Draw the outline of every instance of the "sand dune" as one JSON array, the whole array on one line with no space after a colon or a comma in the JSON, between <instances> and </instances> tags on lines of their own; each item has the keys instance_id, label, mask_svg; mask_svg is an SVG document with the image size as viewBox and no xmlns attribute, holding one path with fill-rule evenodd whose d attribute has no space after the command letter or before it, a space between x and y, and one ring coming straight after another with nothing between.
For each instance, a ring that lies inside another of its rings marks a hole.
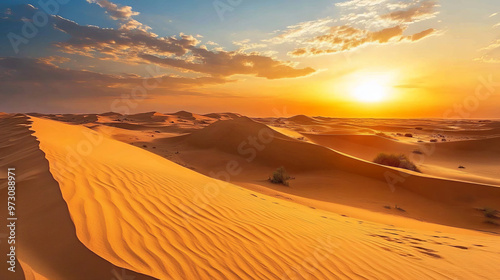
<instances>
[{"instance_id":1,"label":"sand dune","mask_svg":"<svg viewBox=\"0 0 500 280\"><path fill-rule=\"evenodd\" d=\"M493 137L489 138L477 140L458 141L446 143L442 143L436 144L444 148L451 149L457 151L471 151L483 153L484 156L488 153L500 153L500 137Z\"/></svg>"},{"instance_id":2,"label":"sand dune","mask_svg":"<svg viewBox=\"0 0 500 280\"><path fill-rule=\"evenodd\" d=\"M234 119L242 116L240 114L232 113L211 113L203 115L204 116L216 119L223 120Z\"/></svg>"},{"instance_id":3,"label":"sand dune","mask_svg":"<svg viewBox=\"0 0 500 280\"><path fill-rule=\"evenodd\" d=\"M409 143L385 138L373 135L326 135L308 134L302 133L305 137L315 143L371 162L380 152L389 153L402 153L408 155L418 164L425 174L446 178L487 184L500 185L500 173L496 165L499 161L500 155L500 138L496 137L483 139L433 143ZM466 169L460 169L459 166L464 166ZM416 150L419 154L414 154Z\"/></svg>"},{"instance_id":4,"label":"sand dune","mask_svg":"<svg viewBox=\"0 0 500 280\"><path fill-rule=\"evenodd\" d=\"M235 161L242 170L238 175L232 176L231 180L246 185L250 184L271 187L265 180L269 174L279 166L285 166L296 178L292 183L292 188L279 189L281 191L307 198L354 206L381 212L385 205L398 204L410 212L411 217L437 223L467 228L488 229L488 225L484 224L484 218L473 209L480 207L500 208L500 188L491 186L436 178L428 174L421 174L382 166L343 154L321 146L294 139L278 132L273 132L266 126L244 117L238 119L220 122L187 135L163 139L156 139L152 143L159 148L174 149L182 152L173 159L206 175L216 174L227 169L226 162ZM380 149L380 143L390 147L395 143L411 148L412 144L400 143L370 135L368 139L373 140L375 148ZM272 133L272 140L265 142L258 142L256 146L251 146L249 138L259 139L258 135L264 131L264 139L269 137L266 133ZM392 190L387 182L387 177L395 184ZM348 136L352 138L365 140L362 136Z\"/></svg>"},{"instance_id":5,"label":"sand dune","mask_svg":"<svg viewBox=\"0 0 500 280\"><path fill-rule=\"evenodd\" d=\"M58 182L76 227L78 238L89 248L103 258L120 266L162 279L351 279L356 278L385 279L490 279L499 272L493 264L500 261L498 238L484 235L470 236L401 229L358 220L263 195L206 177L141 149L107 138L92 146L77 165L67 165L68 147L76 147L87 141L92 131L80 126L72 126L45 119L34 118L33 129L50 164L50 170ZM67 131L62 135L56 131Z\"/></svg>"},{"instance_id":6,"label":"sand dune","mask_svg":"<svg viewBox=\"0 0 500 280\"><path fill-rule=\"evenodd\" d=\"M296 123L299 124L311 125L318 124L319 122L313 118L308 116L302 115L298 115L296 116L295 116L288 118L288 121L291 121Z\"/></svg>"},{"instance_id":7,"label":"sand dune","mask_svg":"<svg viewBox=\"0 0 500 280\"><path fill-rule=\"evenodd\" d=\"M413 144L397 141L375 135L341 135L309 134L303 133L306 137L315 143L324 146L329 147L335 150L345 153L367 160L372 160L379 152L406 153L410 152L418 147Z\"/></svg>"},{"instance_id":8,"label":"sand dune","mask_svg":"<svg viewBox=\"0 0 500 280\"><path fill-rule=\"evenodd\" d=\"M99 115L95 114L48 114L30 113L29 115L37 117L43 117L68 123L76 124L80 124L93 123L99 120ZM105 117L109 117L109 113L107 113Z\"/></svg>"},{"instance_id":9,"label":"sand dune","mask_svg":"<svg viewBox=\"0 0 500 280\"><path fill-rule=\"evenodd\" d=\"M2 170L12 167L16 167L17 192L16 196L17 222L16 248L21 266L15 274L7 271L5 264L0 272L0 279L86 279L112 279L114 270L122 272L120 268L90 251L77 238L74 226L58 185L49 172L49 165L43 152L39 151L38 142L29 129L30 123L25 115L9 115L5 114L0 117L0 135L1 151L0 164ZM150 279L152 278L123 269L123 272L138 279ZM6 183L0 186L1 190L0 201L7 201ZM1 239L2 252L7 252L5 247L8 243ZM1 211L1 221L6 221L6 211ZM2 171L1 176L4 180L6 174Z\"/></svg>"},{"instance_id":10,"label":"sand dune","mask_svg":"<svg viewBox=\"0 0 500 280\"><path fill-rule=\"evenodd\" d=\"M216 121L211 118L185 111L181 111L169 114L165 114L157 112L151 112L129 115L123 117L128 121L142 123L161 123L165 122L169 123L173 123L189 121L193 121L200 122L204 121L211 122Z\"/></svg>"},{"instance_id":11,"label":"sand dune","mask_svg":"<svg viewBox=\"0 0 500 280\"><path fill-rule=\"evenodd\" d=\"M147 113L143 113L128 115L123 116L123 120L128 119L126 120L132 122L147 123L160 123L164 122L169 119L169 116L167 115L156 112L145 112Z\"/></svg>"},{"instance_id":12,"label":"sand dune","mask_svg":"<svg viewBox=\"0 0 500 280\"><path fill-rule=\"evenodd\" d=\"M22 208L30 211L22 214L24 223L19 237L23 244L19 249L24 276L18 279L125 279L122 273L139 279L300 279L492 279L500 273L494 264L500 261L499 237L463 228L495 232L496 226L484 224L484 215L473 208L487 206L500 209L500 189L492 186L435 178L432 173L417 174L369 163L372 154L382 150L393 152L410 152L421 144L370 135L360 135L371 121L314 118L314 124L300 124L268 118L255 120L228 114L211 114L203 116L185 112L174 115L155 112L124 116L111 113L94 115L37 115L32 126L43 153L29 130L29 123L25 116L0 115L0 126L5 127L2 143L16 143L2 146L0 163L14 163L25 171ZM486 176L489 168L496 168L499 138L492 138L436 143L436 150L421 167L448 174L455 161L465 161L467 176ZM296 177L288 188L266 182L267 175L282 164ZM238 162L242 171L230 178L234 185L199 174L213 175L213 171L228 171L227 162ZM393 191L388 187L384 174L389 171L406 176ZM357 135L325 135L331 129L352 132ZM404 208L406 212L382 207L396 204ZM320 130L315 134L298 133L301 128L305 131ZM196 171L178 165L164 158L170 158ZM418 122L408 124L409 131L415 126ZM272 129L262 123L277 124Z\"/></svg>"},{"instance_id":13,"label":"sand dune","mask_svg":"<svg viewBox=\"0 0 500 280\"><path fill-rule=\"evenodd\" d=\"M242 118L219 122L202 129L186 125L194 132L189 135L171 138L176 134L137 129L133 130L121 130L111 135L115 139L138 146L202 173L211 176L225 170L228 162L235 161L244 169L241 173L230 178L242 185L275 188L264 181L277 166L283 165L294 174L300 175L293 183L293 188L285 191L301 197L349 205L379 212L386 205L402 204L411 214L403 214L413 218L460 227L489 230L482 217L473 209L480 207L498 207L498 194L497 189L465 182L500 185L495 165L498 153L492 147L495 143L484 139L468 140L471 146L466 149L457 148L453 145L463 145L463 141L437 143L431 144L437 147L432 154L427 153L430 143L409 143L404 137L400 140L370 135L333 135L297 133L296 127L288 128L274 118L257 119L261 122L280 125L271 129L248 118ZM424 173L422 176L452 179L457 182L424 179L422 182L420 176L401 179L395 170L396 185L393 193L386 179L386 172L392 169L381 167L329 151L326 147L370 162L379 152L398 153L405 153L415 160ZM349 122L367 125L378 120L343 120L333 119L324 122L335 122L330 127L348 126ZM249 137L257 139L262 130L264 139L270 130L273 135L273 143L257 143L257 148L251 146ZM425 119L407 123L408 127L424 127ZM311 191L311 182L315 182L314 186L321 186L320 190ZM416 149L421 149L425 155L412 154ZM463 203L461 197L471 196L467 203ZM310 139L321 146L306 144ZM480 147L484 151L479 155L475 154ZM454 206L444 206L443 202L452 203ZM467 169L458 169L459 165L465 165ZM417 185L422 183L426 185L424 189ZM452 191L456 187L465 191ZM356 181L357 189L351 188ZM190 132L181 130L173 133ZM421 208L420 202L427 206ZM448 196L450 192L455 194Z\"/></svg>"},{"instance_id":14,"label":"sand dune","mask_svg":"<svg viewBox=\"0 0 500 280\"><path fill-rule=\"evenodd\" d=\"M212 119L206 116L203 116L189 112L185 111L178 111L178 112L170 114L170 115L179 117L179 118L187 120L199 120L203 119L207 120Z\"/></svg>"},{"instance_id":15,"label":"sand dune","mask_svg":"<svg viewBox=\"0 0 500 280\"><path fill-rule=\"evenodd\" d=\"M428 142L432 139L436 139L440 141L474 140L500 136L499 121L483 120L465 120L431 119L356 119L317 117L313 118L299 115L295 117L284 119L269 118L265 119L253 119L268 125L273 125L274 122L285 120L286 124L282 123L286 128L301 132L316 134L359 135L373 135L383 133L392 138L397 138L406 142L411 142L415 143L419 141ZM403 136L407 133L413 134L414 138L407 138ZM291 120L298 117L299 121L295 122Z\"/></svg>"}]
</instances>

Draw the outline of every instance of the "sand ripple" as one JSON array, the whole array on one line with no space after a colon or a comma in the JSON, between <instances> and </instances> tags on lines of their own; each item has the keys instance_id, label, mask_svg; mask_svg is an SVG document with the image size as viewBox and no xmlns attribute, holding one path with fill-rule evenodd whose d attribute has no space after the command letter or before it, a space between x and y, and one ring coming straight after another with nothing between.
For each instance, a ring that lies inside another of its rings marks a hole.
<instances>
[{"instance_id":1,"label":"sand ripple","mask_svg":"<svg viewBox=\"0 0 500 280\"><path fill-rule=\"evenodd\" d=\"M50 164L50 171L59 184L82 243L97 254L114 264L161 279L488 279L500 271L491 264L500 263L498 238L477 236L453 236L454 240L446 240L447 244L425 232L415 231L409 232L372 223L362 223L358 220L319 210L255 193L237 186L221 182L199 174L139 148L110 139L100 139L88 128L63 124L55 121L34 118L33 129ZM465 246L466 250L449 245ZM96 136L93 144L89 135ZM483 247L472 247L479 242ZM83 150L84 156L75 153Z\"/></svg>"}]
</instances>

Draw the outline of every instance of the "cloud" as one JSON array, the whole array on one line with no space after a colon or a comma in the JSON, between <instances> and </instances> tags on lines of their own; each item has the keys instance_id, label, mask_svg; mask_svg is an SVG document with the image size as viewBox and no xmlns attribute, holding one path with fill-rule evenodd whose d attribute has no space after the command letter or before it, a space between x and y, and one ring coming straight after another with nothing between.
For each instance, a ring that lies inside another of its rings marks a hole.
<instances>
[{"instance_id":1,"label":"cloud","mask_svg":"<svg viewBox=\"0 0 500 280\"><path fill-rule=\"evenodd\" d=\"M102 28L95 26L82 26L73 21L57 16L54 19L54 27L59 30L71 36L69 40L55 44L62 50L68 53L72 53L95 57L117 59L123 59L126 61L137 53L143 51L151 52L163 55L172 55L181 56L187 53L189 47L199 44L198 40L192 36L181 34L180 38L170 37L165 37L159 38L155 34L142 30L120 30L108 28Z\"/></svg>"},{"instance_id":2,"label":"cloud","mask_svg":"<svg viewBox=\"0 0 500 280\"><path fill-rule=\"evenodd\" d=\"M407 37L408 40L413 41L417 41L429 36L437 33L437 30L433 28L432 28L425 30Z\"/></svg>"},{"instance_id":3,"label":"cloud","mask_svg":"<svg viewBox=\"0 0 500 280\"><path fill-rule=\"evenodd\" d=\"M475 59L477 61L488 63L500 63L500 39L497 40L492 42L487 46L479 50L480 53L481 51L481 56Z\"/></svg>"},{"instance_id":4,"label":"cloud","mask_svg":"<svg viewBox=\"0 0 500 280\"><path fill-rule=\"evenodd\" d=\"M286 30L279 35L267 40L264 40L265 42L277 44L288 43L299 43L303 42L304 38L313 35L323 33L329 30L329 25L335 21L330 18L323 18L317 20L302 22L295 25L288 26Z\"/></svg>"},{"instance_id":5,"label":"cloud","mask_svg":"<svg viewBox=\"0 0 500 280\"><path fill-rule=\"evenodd\" d=\"M194 96L205 97L208 90L202 87L227 83L235 81L223 78L202 76L194 78L181 77L161 74L157 69L152 69L158 76L147 78L135 74L117 75L106 74L89 71L60 68L45 59L39 59L0 57L0 94L2 110L23 112L36 111L80 111L84 110L99 111L121 110L120 107L127 101L123 101L119 106L112 105L118 100L122 100L136 94L142 99L149 99L153 100L172 97L185 96ZM137 104L135 100L131 100L132 104ZM52 57L47 59L53 61Z\"/></svg>"},{"instance_id":6,"label":"cloud","mask_svg":"<svg viewBox=\"0 0 500 280\"><path fill-rule=\"evenodd\" d=\"M70 61L70 59L66 57L63 57L55 55L56 56L51 56L38 58L39 61L55 66L58 64L62 64Z\"/></svg>"},{"instance_id":7,"label":"cloud","mask_svg":"<svg viewBox=\"0 0 500 280\"><path fill-rule=\"evenodd\" d=\"M125 20L130 19L132 16L140 14L137 12L133 12L131 6L123 6L119 7L119 6L106 0L87 0L87 2L91 3L95 3L106 10L110 15L110 17L111 17L116 20L116 19Z\"/></svg>"},{"instance_id":8,"label":"cloud","mask_svg":"<svg viewBox=\"0 0 500 280\"><path fill-rule=\"evenodd\" d=\"M143 59L149 62L164 66L168 66L200 73L208 74L217 77L225 77L237 74L253 75L269 79L294 78L309 75L316 71L311 68L296 69L291 66L279 61L273 60L272 58L258 55L245 54L234 52L212 52L207 50L194 48L192 51L195 58L195 62L170 58L162 58L152 55L146 54L139 56Z\"/></svg>"},{"instance_id":9,"label":"cloud","mask_svg":"<svg viewBox=\"0 0 500 280\"><path fill-rule=\"evenodd\" d=\"M245 41L236 43L240 48L234 51L227 51L212 41L208 41L207 46L217 46L210 50L205 45L201 45L201 35L194 36L181 33L176 36L161 37L145 29L111 28L105 28L89 25L82 25L60 16L52 15L49 18L49 26L55 30L67 34L67 39L53 43L60 55L69 54L78 55L101 60L112 60L120 63L137 64L154 64L174 68L184 76L193 76L193 73L203 76L209 75L219 79L235 75L251 75L271 79L290 78L306 76L316 71L311 68L299 68L289 62L276 59L271 57L271 53L251 51L253 49L266 47L263 43L255 44ZM118 20L126 21L136 14L131 8L121 7L108 1L88 0L105 8L112 17ZM38 10L30 5L23 5L23 9L12 10L16 15L12 15L6 20L17 20L32 14ZM58 65L65 62L58 58L46 58L45 61ZM188 75L184 72L193 72Z\"/></svg>"},{"instance_id":10,"label":"cloud","mask_svg":"<svg viewBox=\"0 0 500 280\"><path fill-rule=\"evenodd\" d=\"M350 25L367 29L378 29L391 27L395 25L408 25L435 17L439 13L437 9L440 5L434 0L353 0L335 4L340 8L340 21L347 25Z\"/></svg>"},{"instance_id":11,"label":"cloud","mask_svg":"<svg viewBox=\"0 0 500 280\"><path fill-rule=\"evenodd\" d=\"M238 52L244 53L249 50L255 49L259 49L267 47L267 44L259 43L251 43L249 38L244 40L238 41L234 41L233 44L234 45L239 47Z\"/></svg>"},{"instance_id":12,"label":"cloud","mask_svg":"<svg viewBox=\"0 0 500 280\"><path fill-rule=\"evenodd\" d=\"M315 37L310 42L314 47L298 48L290 52L289 55L294 57L303 56L310 56L335 53L339 52L352 50L368 44L384 44L402 42L415 42L436 33L436 30L431 28L408 36L402 35L406 28L403 26L396 26L372 32L347 26L337 26L331 28L330 32L327 34Z\"/></svg>"},{"instance_id":13,"label":"cloud","mask_svg":"<svg viewBox=\"0 0 500 280\"><path fill-rule=\"evenodd\" d=\"M355 8L371 6L379 5L385 2L387 2L387 0L350 0L348 1L337 3L336 4L337 7L342 7Z\"/></svg>"},{"instance_id":14,"label":"cloud","mask_svg":"<svg viewBox=\"0 0 500 280\"><path fill-rule=\"evenodd\" d=\"M2 83L15 84L51 85L58 84L63 84L70 85L75 88L90 87L96 91L87 92L89 96L98 95L107 89L131 89L138 85L142 84L149 79L153 79L159 82L157 87L163 89L176 89L197 87L206 85L227 83L232 81L223 78L211 77L203 77L191 78L162 75L146 78L134 74L124 75L119 75L105 74L91 71L60 68L51 62L58 58L53 57L37 59L24 58L0 57L0 80Z\"/></svg>"},{"instance_id":15,"label":"cloud","mask_svg":"<svg viewBox=\"0 0 500 280\"><path fill-rule=\"evenodd\" d=\"M399 1L395 0L351 0L335 4L340 8L340 19L336 21L326 18L290 26L284 31L268 41L278 44L295 42L295 48L287 53L291 57L321 55L353 50L366 45L375 44L385 44L405 42L409 43L419 41L430 36L441 34L434 28L428 28L412 34L404 34L410 25L435 17L438 13L437 9L438 5L436 1L422 0Z\"/></svg>"},{"instance_id":16,"label":"cloud","mask_svg":"<svg viewBox=\"0 0 500 280\"><path fill-rule=\"evenodd\" d=\"M256 53L246 54L240 51L208 50L202 46L198 47L201 41L190 35L182 34L178 37L158 37L154 34L143 30L131 30L102 28L95 26L82 26L72 21L59 17L55 17L55 28L72 36L69 40L55 44L62 51L68 53L132 63L155 63L159 65L173 67L181 70L225 77L240 74L247 74L270 79L288 78L308 75L316 71L311 68L296 69L288 63L276 60Z\"/></svg>"},{"instance_id":17,"label":"cloud","mask_svg":"<svg viewBox=\"0 0 500 280\"><path fill-rule=\"evenodd\" d=\"M30 4L22 4L20 5L15 5L2 11L0 11L0 23L13 23L15 22L20 23L24 23L25 20L33 19L33 17L37 11L37 8Z\"/></svg>"},{"instance_id":18,"label":"cloud","mask_svg":"<svg viewBox=\"0 0 500 280\"><path fill-rule=\"evenodd\" d=\"M386 20L397 23L412 23L431 18L435 17L437 13L436 8L438 5L436 1L421 1L421 2L409 8L404 10L400 10L388 13L380 16L380 18Z\"/></svg>"},{"instance_id":19,"label":"cloud","mask_svg":"<svg viewBox=\"0 0 500 280\"><path fill-rule=\"evenodd\" d=\"M131 6L120 6L111 2L107 0L87 0L88 3L94 3L105 9L106 11L112 19L121 21L122 23L119 29L124 29L128 30L135 29L140 29L145 31L152 28L150 26L144 25L131 17L139 14L139 12L133 12Z\"/></svg>"}]
</instances>

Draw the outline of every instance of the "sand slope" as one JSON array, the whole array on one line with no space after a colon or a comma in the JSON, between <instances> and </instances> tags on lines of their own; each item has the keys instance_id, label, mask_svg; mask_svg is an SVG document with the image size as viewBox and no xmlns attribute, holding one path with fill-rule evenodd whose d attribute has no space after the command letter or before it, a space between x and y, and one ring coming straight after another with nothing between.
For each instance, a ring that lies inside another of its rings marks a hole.
<instances>
[{"instance_id":1,"label":"sand slope","mask_svg":"<svg viewBox=\"0 0 500 280\"><path fill-rule=\"evenodd\" d=\"M373 135L326 135L304 134L305 137L315 143L371 162L380 152L397 154L402 153L410 157L413 161L417 163L424 173L440 177L500 186L500 137L495 137L483 139L433 143L408 143ZM415 150L420 150L420 154L414 154ZM467 167L463 169L458 168L460 166Z\"/></svg>"},{"instance_id":2,"label":"sand slope","mask_svg":"<svg viewBox=\"0 0 500 280\"><path fill-rule=\"evenodd\" d=\"M78 238L91 250L114 264L162 279L492 279L500 272L495 264L500 262L498 238L489 236L467 236L419 231L411 231L365 222L254 193L242 188L206 177L141 149L107 138L101 138L87 128L63 124L55 121L34 118L33 128L50 165L50 171L58 182L76 228ZM73 160L78 164L69 164Z\"/></svg>"},{"instance_id":3,"label":"sand slope","mask_svg":"<svg viewBox=\"0 0 500 280\"><path fill-rule=\"evenodd\" d=\"M16 167L16 180L17 184L16 205L18 221L16 231L17 254L22 265L22 270L18 263L16 273L8 272L4 263L0 272L0 279L55 279L59 280L74 279L113 279L113 271L123 272L137 280L152 278L119 268L88 250L77 238L74 226L70 218L67 206L63 199L58 185L49 172L49 166L43 152L39 150L38 142L29 129L30 122L25 115L0 115L0 174L2 181L0 199L3 203L7 201L7 195L5 179L7 167ZM0 242L2 254L6 251L7 240L2 238ZM0 219L5 222L7 209L0 211ZM5 233L3 224L0 233Z\"/></svg>"},{"instance_id":4,"label":"sand slope","mask_svg":"<svg viewBox=\"0 0 500 280\"><path fill-rule=\"evenodd\" d=\"M271 130L265 125L245 117L233 120L221 121L188 135L156 140L151 143L158 148L150 151L161 153L163 149L177 149L182 152L177 156L183 165L188 166L204 174L212 176L226 170L227 163L235 160L243 170L236 176L231 176L231 180L238 183L259 185L307 198L353 206L374 211L381 211L402 214L401 212L384 210L383 206L397 204L407 210L405 214L416 219L458 227L494 231L497 229L484 223L485 218L474 208L483 207L500 208L500 188L492 186L436 178L427 174L416 173L382 166L343 154L322 146L291 138L278 132L272 132L272 140L252 146L249 139L259 139L259 134L265 132L266 137ZM291 188L280 188L266 182L269 175L279 166L284 166L296 179L291 182ZM375 136L367 136L368 143L380 148L381 144L390 147L411 148L411 144L397 142ZM349 139L365 139L362 135L345 136ZM393 189L389 186L388 179L394 184ZM355 146L348 141L344 141L351 147ZM253 148L254 153L248 153Z\"/></svg>"}]
</instances>

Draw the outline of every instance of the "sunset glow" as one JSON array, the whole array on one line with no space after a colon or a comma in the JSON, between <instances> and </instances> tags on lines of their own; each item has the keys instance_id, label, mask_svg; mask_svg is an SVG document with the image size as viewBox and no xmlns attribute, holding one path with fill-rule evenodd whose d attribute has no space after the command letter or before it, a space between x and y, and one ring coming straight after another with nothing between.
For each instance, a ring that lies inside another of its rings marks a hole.
<instances>
[{"instance_id":1,"label":"sunset glow","mask_svg":"<svg viewBox=\"0 0 500 280\"><path fill-rule=\"evenodd\" d=\"M353 95L358 101L365 102L378 102L383 101L387 94L387 88L375 80L370 81L362 82L353 89Z\"/></svg>"},{"instance_id":2,"label":"sunset glow","mask_svg":"<svg viewBox=\"0 0 500 280\"><path fill-rule=\"evenodd\" d=\"M245 1L187 1L173 5L167 1L81 0L61 4L57 14L48 14L46 23L41 20L45 11L39 4L18 0L0 3L0 17L5 36L0 39L0 65L2 82L0 112L40 111L48 113L105 112L135 113L149 111L167 112L185 110L203 113L232 111L254 116L272 116L277 107L287 107L285 115L303 114L342 117L500 117L496 105L500 100L500 94L490 94L469 112L458 112L454 104L464 104L479 86L492 92L500 90L484 84L487 79L493 85L499 80L500 44L498 40L500 17L497 0L485 0L458 4L451 0L385 0L381 1L339 0L320 0L306 4L302 1L249 2ZM23 34L24 30L34 30L32 34Z\"/></svg>"}]
</instances>

